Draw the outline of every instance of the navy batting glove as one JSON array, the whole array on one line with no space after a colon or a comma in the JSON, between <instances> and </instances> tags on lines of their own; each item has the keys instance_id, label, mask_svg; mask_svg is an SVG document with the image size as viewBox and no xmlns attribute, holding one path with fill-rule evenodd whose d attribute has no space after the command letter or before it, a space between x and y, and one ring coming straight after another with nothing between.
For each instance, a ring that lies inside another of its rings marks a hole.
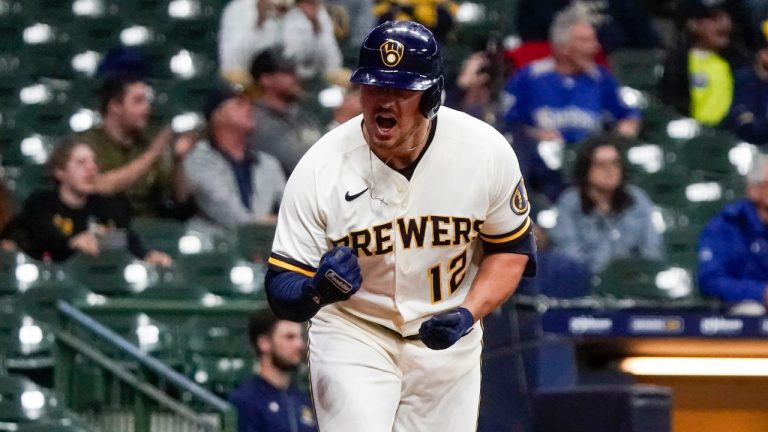
<instances>
[{"instance_id":1,"label":"navy batting glove","mask_svg":"<svg viewBox=\"0 0 768 432\"><path fill-rule=\"evenodd\" d=\"M434 350L443 350L453 345L462 337L471 331L474 322L474 318L470 311L462 306L436 315L422 323L419 332L420 339L428 347Z\"/></svg>"},{"instance_id":2,"label":"navy batting glove","mask_svg":"<svg viewBox=\"0 0 768 432\"><path fill-rule=\"evenodd\" d=\"M349 299L354 294L359 290L362 280L361 272L356 255L350 247L343 246L331 249L322 256L318 269L309 286L313 292L313 300L320 305L324 305Z\"/></svg>"}]
</instances>

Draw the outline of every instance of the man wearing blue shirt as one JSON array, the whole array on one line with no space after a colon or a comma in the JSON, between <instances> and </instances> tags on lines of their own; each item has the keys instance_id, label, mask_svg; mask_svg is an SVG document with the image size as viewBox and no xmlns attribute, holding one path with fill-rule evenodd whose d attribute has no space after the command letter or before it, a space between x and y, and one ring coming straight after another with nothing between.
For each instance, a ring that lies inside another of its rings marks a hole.
<instances>
[{"instance_id":1,"label":"man wearing blue shirt","mask_svg":"<svg viewBox=\"0 0 768 432\"><path fill-rule=\"evenodd\" d=\"M599 47L594 30L587 17L575 9L569 8L557 15L550 31L552 57L531 63L517 73L507 85L505 90L509 95L509 108L504 118L512 128L523 127L529 136L537 140L559 140L569 144L579 142L593 132L600 132L610 125L614 125L617 133L627 136L636 136L639 125L639 111L626 105L619 96L618 84L612 75L603 67L595 63L594 59Z\"/></svg>"},{"instance_id":2,"label":"man wearing blue shirt","mask_svg":"<svg viewBox=\"0 0 768 432\"><path fill-rule=\"evenodd\" d=\"M316 432L317 428L311 402L308 395L290 386L292 373L296 371L305 358L306 344L303 336L301 324L278 319L269 311L264 311L251 317L249 323L249 337L259 358L259 373L247 380L231 393L230 402L236 407L238 414L238 432Z\"/></svg>"},{"instance_id":3,"label":"man wearing blue shirt","mask_svg":"<svg viewBox=\"0 0 768 432\"><path fill-rule=\"evenodd\" d=\"M768 156L760 154L753 162L753 167L747 177L747 198L728 205L706 225L699 239L698 252L698 283L702 294L712 296L728 302L751 300L766 304L768 294Z\"/></svg>"}]
</instances>

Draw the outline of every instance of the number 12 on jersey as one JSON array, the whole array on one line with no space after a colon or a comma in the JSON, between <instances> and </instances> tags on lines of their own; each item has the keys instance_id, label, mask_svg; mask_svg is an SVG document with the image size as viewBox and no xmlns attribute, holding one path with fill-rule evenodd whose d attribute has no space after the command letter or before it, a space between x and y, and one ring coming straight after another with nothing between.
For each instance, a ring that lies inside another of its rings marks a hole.
<instances>
[{"instance_id":1,"label":"number 12 on jersey","mask_svg":"<svg viewBox=\"0 0 768 432\"><path fill-rule=\"evenodd\" d=\"M448 296L452 295L458 288L466 276L467 258L466 249L458 255L450 259L447 264L446 273L449 291ZM442 301L443 297L443 263L438 263L427 270L427 276L431 292L431 301L433 304Z\"/></svg>"}]
</instances>

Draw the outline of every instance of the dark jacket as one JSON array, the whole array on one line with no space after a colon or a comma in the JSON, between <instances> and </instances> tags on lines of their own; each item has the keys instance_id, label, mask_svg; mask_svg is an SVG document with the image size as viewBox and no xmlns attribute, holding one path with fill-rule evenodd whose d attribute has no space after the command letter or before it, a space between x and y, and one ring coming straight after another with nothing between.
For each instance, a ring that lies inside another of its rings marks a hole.
<instances>
[{"instance_id":1,"label":"dark jacket","mask_svg":"<svg viewBox=\"0 0 768 432\"><path fill-rule=\"evenodd\" d=\"M730 127L741 139L754 144L762 145L768 143L768 72L758 68L754 64L736 71L734 97L729 116Z\"/></svg>"},{"instance_id":2,"label":"dark jacket","mask_svg":"<svg viewBox=\"0 0 768 432\"><path fill-rule=\"evenodd\" d=\"M231 393L229 400L236 407L238 415L238 432L317 432L314 414L309 396L295 389L278 389L259 376L255 376L250 378Z\"/></svg>"}]
</instances>

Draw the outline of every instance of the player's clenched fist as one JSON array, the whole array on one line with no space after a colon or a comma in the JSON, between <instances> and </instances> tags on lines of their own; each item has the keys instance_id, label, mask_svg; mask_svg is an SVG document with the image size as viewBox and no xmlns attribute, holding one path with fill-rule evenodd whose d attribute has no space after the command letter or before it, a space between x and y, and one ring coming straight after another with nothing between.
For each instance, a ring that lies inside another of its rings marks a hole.
<instances>
[{"instance_id":1,"label":"player's clenched fist","mask_svg":"<svg viewBox=\"0 0 768 432\"><path fill-rule=\"evenodd\" d=\"M313 300L318 304L322 305L347 300L360 289L362 279L361 272L357 257L351 247L344 246L331 249L322 256L318 269L309 286L314 292Z\"/></svg>"},{"instance_id":2,"label":"player's clenched fist","mask_svg":"<svg viewBox=\"0 0 768 432\"><path fill-rule=\"evenodd\" d=\"M462 337L471 331L474 321L474 317L468 309L460 307L436 315L422 323L419 332L420 339L428 347L435 350L440 350L445 349L453 345Z\"/></svg>"}]
</instances>

